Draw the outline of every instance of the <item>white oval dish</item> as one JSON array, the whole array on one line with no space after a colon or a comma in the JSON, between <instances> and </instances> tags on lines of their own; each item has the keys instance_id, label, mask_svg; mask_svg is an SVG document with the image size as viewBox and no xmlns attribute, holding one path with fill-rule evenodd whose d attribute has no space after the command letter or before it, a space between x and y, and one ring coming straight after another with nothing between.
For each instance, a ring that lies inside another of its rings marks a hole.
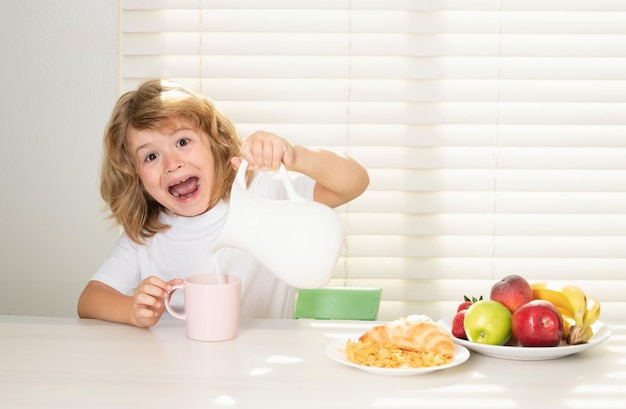
<instances>
[{"instance_id":1,"label":"white oval dish","mask_svg":"<svg viewBox=\"0 0 626 409\"><path fill-rule=\"evenodd\" d=\"M573 345L563 345L556 347L538 347L504 346L490 345L475 343L452 336L451 332L451 323L454 316L450 316L442 319L437 322L439 326L451 335L454 342L482 355L498 358L516 360L546 360L560 358L578 353L594 347L603 342L610 337L611 333L610 328L600 321L596 321L592 326L594 334L590 340L585 344Z\"/></svg>"},{"instance_id":2,"label":"white oval dish","mask_svg":"<svg viewBox=\"0 0 626 409\"><path fill-rule=\"evenodd\" d=\"M353 362L348 359L345 352L345 346L348 339L341 339L331 342L326 349L326 353L329 358L341 364L356 368L373 374L389 376L410 376L421 375L440 370L448 369L461 364L469 358L470 354L468 349L461 345L455 344L455 355L452 362L442 365L423 368L384 368L361 365ZM353 339L354 343L359 339Z\"/></svg>"}]
</instances>

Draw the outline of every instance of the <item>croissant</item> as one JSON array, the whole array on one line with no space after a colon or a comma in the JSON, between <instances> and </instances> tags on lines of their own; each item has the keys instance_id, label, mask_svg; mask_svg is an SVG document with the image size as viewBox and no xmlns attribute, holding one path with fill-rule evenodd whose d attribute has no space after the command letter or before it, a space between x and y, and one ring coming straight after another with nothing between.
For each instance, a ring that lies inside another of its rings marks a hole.
<instances>
[{"instance_id":1,"label":"croissant","mask_svg":"<svg viewBox=\"0 0 626 409\"><path fill-rule=\"evenodd\" d=\"M455 351L451 337L435 324L429 316L419 315L412 315L405 318L401 318L387 323L383 325L376 326L361 336L358 341L365 341L369 340L379 344L391 344L396 346L400 349L424 353L432 352L447 359L453 359Z\"/></svg>"}]
</instances>

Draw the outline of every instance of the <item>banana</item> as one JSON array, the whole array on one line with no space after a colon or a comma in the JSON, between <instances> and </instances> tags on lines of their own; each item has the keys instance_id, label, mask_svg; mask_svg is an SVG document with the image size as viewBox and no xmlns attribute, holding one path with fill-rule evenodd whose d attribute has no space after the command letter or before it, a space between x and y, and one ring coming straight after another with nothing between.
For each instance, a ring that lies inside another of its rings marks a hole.
<instances>
[{"instance_id":1,"label":"banana","mask_svg":"<svg viewBox=\"0 0 626 409\"><path fill-rule=\"evenodd\" d=\"M572 315L570 311L560 307L557 307L557 309L561 314L563 322L564 330L563 335L563 339L567 340L567 339L569 335L569 331L571 326L575 325L575 322Z\"/></svg>"},{"instance_id":2,"label":"banana","mask_svg":"<svg viewBox=\"0 0 626 409\"><path fill-rule=\"evenodd\" d=\"M563 335L563 339L567 340L569 336L570 330L575 324L575 322L571 318L563 316L563 326L564 330Z\"/></svg>"},{"instance_id":3,"label":"banana","mask_svg":"<svg viewBox=\"0 0 626 409\"><path fill-rule=\"evenodd\" d=\"M585 314L587 310L587 299L585 293L579 287L572 285L565 285L561 288L561 292L566 296L570 303L573 308L574 320L582 325Z\"/></svg>"},{"instance_id":4,"label":"banana","mask_svg":"<svg viewBox=\"0 0 626 409\"><path fill-rule=\"evenodd\" d=\"M587 310L584 316L583 321L583 326L587 327L594 323L599 318L601 309L599 301L593 297L587 295Z\"/></svg>"},{"instance_id":5,"label":"banana","mask_svg":"<svg viewBox=\"0 0 626 409\"><path fill-rule=\"evenodd\" d=\"M531 287L533 291L533 299L542 299L551 302L555 307L564 309L573 313L574 308L567 297L560 290L560 288L556 288L550 287L548 283L544 282L538 283L532 283Z\"/></svg>"},{"instance_id":6,"label":"banana","mask_svg":"<svg viewBox=\"0 0 626 409\"><path fill-rule=\"evenodd\" d=\"M565 285L556 285L555 283L543 282L531 283L534 298L546 300L552 303L561 313L564 323L564 336L569 344L578 344L587 342L593 334L593 329L589 326L598 319L600 314L600 304L597 299L591 297L587 297L583 290L576 286L567 284Z\"/></svg>"},{"instance_id":7,"label":"banana","mask_svg":"<svg viewBox=\"0 0 626 409\"><path fill-rule=\"evenodd\" d=\"M581 342L579 343L585 343L589 341L593 335L593 329L591 326L587 326L582 332L581 337Z\"/></svg>"}]
</instances>

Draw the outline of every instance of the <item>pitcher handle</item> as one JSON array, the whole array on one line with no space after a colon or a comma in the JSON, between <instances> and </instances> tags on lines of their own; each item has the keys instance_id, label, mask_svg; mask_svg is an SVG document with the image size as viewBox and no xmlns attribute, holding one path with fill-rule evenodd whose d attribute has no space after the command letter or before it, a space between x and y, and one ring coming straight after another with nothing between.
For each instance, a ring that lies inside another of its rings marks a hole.
<instances>
[{"instance_id":1,"label":"pitcher handle","mask_svg":"<svg viewBox=\"0 0 626 409\"><path fill-rule=\"evenodd\" d=\"M300 202L305 202L304 198L296 192L288 172L286 168L281 161L279 172L282 181L286 189L287 194L290 200ZM245 175L249 164L246 159L242 159L236 176L235 183L238 183L243 189L247 189Z\"/></svg>"}]
</instances>

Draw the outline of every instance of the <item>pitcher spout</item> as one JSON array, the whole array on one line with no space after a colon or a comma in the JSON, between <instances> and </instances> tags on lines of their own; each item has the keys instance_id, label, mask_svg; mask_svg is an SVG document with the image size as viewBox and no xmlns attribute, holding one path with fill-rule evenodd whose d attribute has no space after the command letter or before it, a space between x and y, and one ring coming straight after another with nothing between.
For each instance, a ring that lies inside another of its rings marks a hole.
<instances>
[{"instance_id":1,"label":"pitcher spout","mask_svg":"<svg viewBox=\"0 0 626 409\"><path fill-rule=\"evenodd\" d=\"M213 244L210 250L211 253L214 254L219 250L224 248L231 247L236 247L233 242L232 239L230 241L227 237L226 230L220 234L217 239Z\"/></svg>"}]
</instances>

